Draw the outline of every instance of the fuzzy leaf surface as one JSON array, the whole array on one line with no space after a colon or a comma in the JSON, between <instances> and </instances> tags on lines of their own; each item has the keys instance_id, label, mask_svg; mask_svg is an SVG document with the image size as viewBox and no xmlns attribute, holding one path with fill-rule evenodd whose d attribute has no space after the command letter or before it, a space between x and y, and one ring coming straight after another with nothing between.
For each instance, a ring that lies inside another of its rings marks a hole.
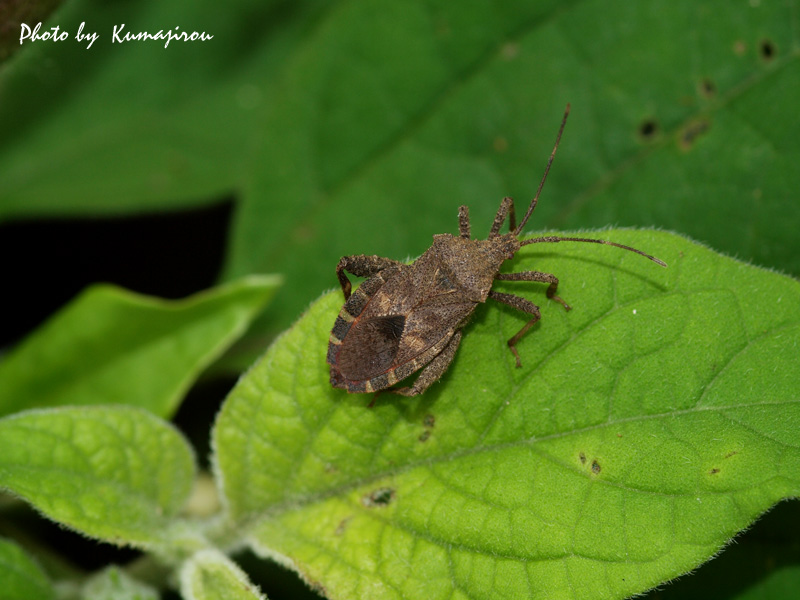
<instances>
[{"instance_id":1,"label":"fuzzy leaf surface","mask_svg":"<svg viewBox=\"0 0 800 600\"><path fill-rule=\"evenodd\" d=\"M249 277L176 302L140 295L114 286L98 285L88 288L28 338L0 363L0 416L27 408L68 405L123 404L139 406L163 417L171 415L198 374L238 338L275 292L280 280L276 276Z\"/></svg>"},{"instance_id":2,"label":"fuzzy leaf surface","mask_svg":"<svg viewBox=\"0 0 800 600\"><path fill-rule=\"evenodd\" d=\"M711 596L728 600L794 600L800 587L800 542L796 533L800 528L800 502L789 501L781 503L772 509L743 534L738 536L719 556L699 570L645 595L645 600L706 600Z\"/></svg>"},{"instance_id":3,"label":"fuzzy leaf surface","mask_svg":"<svg viewBox=\"0 0 800 600\"><path fill-rule=\"evenodd\" d=\"M382 394L370 410L371 395L350 395L330 387L325 359L329 333L342 302L340 290L324 295L236 386L222 410L214 429L215 466L232 519L246 528L254 548L265 556L288 556L308 579L324 587L331 598L624 598L685 573L708 559L773 503L800 494L800 282L730 259L675 234L652 231L609 230L582 235L616 241L650 252L670 264L666 270L637 255L609 247L564 243L524 248L504 271L544 270L560 277L559 294L573 306L571 313L545 298L543 285L506 281L494 289L522 295L542 306L542 320L517 344L524 366L517 370L506 342L528 318L493 302L478 308L449 372L422 397L408 399Z\"/></svg>"},{"instance_id":4,"label":"fuzzy leaf surface","mask_svg":"<svg viewBox=\"0 0 800 600\"><path fill-rule=\"evenodd\" d=\"M186 440L171 425L142 409L124 406L89 406L31 410L0 419L0 487L24 499L51 519L89 536L113 543L149 547L164 543L177 547L193 539L175 519L188 498L195 473L194 455Z\"/></svg>"},{"instance_id":5,"label":"fuzzy leaf surface","mask_svg":"<svg viewBox=\"0 0 800 600\"><path fill-rule=\"evenodd\" d=\"M54 591L50 582L41 567L28 556L24 550L15 543L9 540L0 538L0 588L4 600L50 600L55 597Z\"/></svg>"},{"instance_id":6,"label":"fuzzy leaf surface","mask_svg":"<svg viewBox=\"0 0 800 600\"><path fill-rule=\"evenodd\" d=\"M204 550L192 557L184 566L181 572L181 590L185 600L266 600L266 596L260 593L256 587L250 582L246 574L239 567L223 554L214 550Z\"/></svg>"}]
</instances>

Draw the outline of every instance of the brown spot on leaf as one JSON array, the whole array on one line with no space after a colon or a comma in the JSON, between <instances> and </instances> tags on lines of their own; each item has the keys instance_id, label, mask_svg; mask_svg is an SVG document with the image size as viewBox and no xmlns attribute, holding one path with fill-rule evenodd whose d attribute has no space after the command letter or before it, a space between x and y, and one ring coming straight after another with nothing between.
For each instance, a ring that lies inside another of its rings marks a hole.
<instances>
[{"instance_id":1,"label":"brown spot on leaf","mask_svg":"<svg viewBox=\"0 0 800 600\"><path fill-rule=\"evenodd\" d=\"M505 152L508 148L508 142L506 138L501 136L497 136L493 141L492 145L495 152L500 153Z\"/></svg>"},{"instance_id":2,"label":"brown spot on leaf","mask_svg":"<svg viewBox=\"0 0 800 600\"><path fill-rule=\"evenodd\" d=\"M733 52L738 56L743 56L746 51L746 43L742 40L736 40L733 45Z\"/></svg>"},{"instance_id":3,"label":"brown spot on leaf","mask_svg":"<svg viewBox=\"0 0 800 600\"><path fill-rule=\"evenodd\" d=\"M292 231L291 235L293 241L302 243L308 241L314 237L315 231L313 227L307 224L303 224L298 226Z\"/></svg>"},{"instance_id":4,"label":"brown spot on leaf","mask_svg":"<svg viewBox=\"0 0 800 600\"><path fill-rule=\"evenodd\" d=\"M433 428L435 425L435 416L432 414L426 414L423 420L423 425L428 428Z\"/></svg>"},{"instance_id":5,"label":"brown spot on leaf","mask_svg":"<svg viewBox=\"0 0 800 600\"><path fill-rule=\"evenodd\" d=\"M594 474L599 474L601 471L601 467L598 461L597 460L593 460L592 462L591 469Z\"/></svg>"},{"instance_id":6,"label":"brown spot on leaf","mask_svg":"<svg viewBox=\"0 0 800 600\"><path fill-rule=\"evenodd\" d=\"M710 127L710 122L704 118L699 118L687 124L681 131L679 137L679 145L682 150L688 152L693 146L697 138L706 132Z\"/></svg>"},{"instance_id":7,"label":"brown spot on leaf","mask_svg":"<svg viewBox=\"0 0 800 600\"><path fill-rule=\"evenodd\" d=\"M703 78L699 85L700 92L703 97L708 98L713 98L716 94L716 86L713 81L709 78Z\"/></svg>"},{"instance_id":8,"label":"brown spot on leaf","mask_svg":"<svg viewBox=\"0 0 800 600\"><path fill-rule=\"evenodd\" d=\"M419 438L418 438L420 442L425 442L429 439L431 434L430 430L425 430L420 434Z\"/></svg>"},{"instance_id":9,"label":"brown spot on leaf","mask_svg":"<svg viewBox=\"0 0 800 600\"><path fill-rule=\"evenodd\" d=\"M580 452L579 455L579 459L582 465L586 463L586 455L582 452Z\"/></svg>"},{"instance_id":10,"label":"brown spot on leaf","mask_svg":"<svg viewBox=\"0 0 800 600\"><path fill-rule=\"evenodd\" d=\"M345 531L349 522L352 518L352 516L349 516L342 519L338 525L334 533L338 536L342 536Z\"/></svg>"},{"instance_id":11,"label":"brown spot on leaf","mask_svg":"<svg viewBox=\"0 0 800 600\"><path fill-rule=\"evenodd\" d=\"M501 49L501 56L507 60L510 60L516 57L519 53L519 44L515 42L510 42L503 45Z\"/></svg>"},{"instance_id":12,"label":"brown spot on leaf","mask_svg":"<svg viewBox=\"0 0 800 600\"><path fill-rule=\"evenodd\" d=\"M450 24L445 20L439 20L435 25L435 31L438 36L442 37L446 37L450 36L452 32Z\"/></svg>"},{"instance_id":13,"label":"brown spot on leaf","mask_svg":"<svg viewBox=\"0 0 800 600\"><path fill-rule=\"evenodd\" d=\"M710 474L712 475L716 474L720 472L720 469L718 468L713 468L710 470Z\"/></svg>"},{"instance_id":14,"label":"brown spot on leaf","mask_svg":"<svg viewBox=\"0 0 800 600\"><path fill-rule=\"evenodd\" d=\"M738 451L732 451L730 452L723 457L726 459L738 454Z\"/></svg>"},{"instance_id":15,"label":"brown spot on leaf","mask_svg":"<svg viewBox=\"0 0 800 600\"><path fill-rule=\"evenodd\" d=\"M368 508L383 507L388 505L395 499L395 491L391 488L378 488L372 492L363 496L361 500L362 504L363 505Z\"/></svg>"}]
</instances>

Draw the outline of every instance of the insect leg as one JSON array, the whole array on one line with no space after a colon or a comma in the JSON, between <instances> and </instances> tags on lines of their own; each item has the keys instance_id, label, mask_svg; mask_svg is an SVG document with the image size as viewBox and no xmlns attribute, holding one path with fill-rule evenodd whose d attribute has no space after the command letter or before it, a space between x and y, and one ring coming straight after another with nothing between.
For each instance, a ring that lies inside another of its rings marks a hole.
<instances>
[{"instance_id":1,"label":"insect leg","mask_svg":"<svg viewBox=\"0 0 800 600\"><path fill-rule=\"evenodd\" d=\"M533 318L526 323L507 343L516 360L516 368L522 367L519 354L516 348L516 344L519 340L541 317L539 307L526 299L513 295L490 291L488 297L503 303L523 312L533 315Z\"/></svg>"},{"instance_id":2,"label":"insect leg","mask_svg":"<svg viewBox=\"0 0 800 600\"><path fill-rule=\"evenodd\" d=\"M518 281L529 281L546 283L550 284L546 292L547 297L558 302L567 310L571 310L571 308L563 299L556 295L557 287L559 282L558 278L551 274L537 271L525 271L514 273L501 273L496 275L495 279L499 280Z\"/></svg>"},{"instance_id":3,"label":"insect leg","mask_svg":"<svg viewBox=\"0 0 800 600\"><path fill-rule=\"evenodd\" d=\"M358 277L369 277L389 267L401 265L398 261L373 255L353 255L342 257L336 267L336 274L342 288L345 300L346 302L351 294L351 284L344 271L345 270Z\"/></svg>"},{"instance_id":4,"label":"insect leg","mask_svg":"<svg viewBox=\"0 0 800 600\"><path fill-rule=\"evenodd\" d=\"M395 390L389 390L394 393L406 396L415 396L421 394L445 373L453 359L460 343L462 336L462 332L458 330L454 332L450 341L434 359L423 369L412 387L405 387Z\"/></svg>"},{"instance_id":5,"label":"insect leg","mask_svg":"<svg viewBox=\"0 0 800 600\"><path fill-rule=\"evenodd\" d=\"M469 212L467 206L459 206L459 229L461 238L470 239L470 231Z\"/></svg>"},{"instance_id":6,"label":"insect leg","mask_svg":"<svg viewBox=\"0 0 800 600\"><path fill-rule=\"evenodd\" d=\"M498 237L500 228L508 215L509 220L510 230L513 231L516 225L515 212L513 198L509 197L505 197L501 202L500 206L497 212L489 234L489 238Z\"/></svg>"}]
</instances>

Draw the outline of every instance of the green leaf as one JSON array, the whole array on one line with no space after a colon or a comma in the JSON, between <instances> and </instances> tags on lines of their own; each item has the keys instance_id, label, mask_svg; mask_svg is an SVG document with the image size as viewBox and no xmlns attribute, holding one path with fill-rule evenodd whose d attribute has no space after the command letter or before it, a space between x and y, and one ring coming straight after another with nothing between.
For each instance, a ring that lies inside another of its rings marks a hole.
<instances>
[{"instance_id":1,"label":"green leaf","mask_svg":"<svg viewBox=\"0 0 800 600\"><path fill-rule=\"evenodd\" d=\"M531 198L549 152L564 104L572 102L572 115L536 217L536 227L654 226L682 231L727 253L800 275L800 204L795 200L800 184L800 119L795 118L800 98L799 12L784 2L705 3L685 0L562 2L478 2L366 0L334 3L239 0L231 2L157 0L121 4L72 0L50 21L74 36L81 22L102 36L90 50L75 40L25 45L0 75L0 217L136 212L205 204L232 192L238 200L225 277L258 272L287 273L287 287L259 325L274 332L286 328L322 287L335 285L332 268L342 254L374 253L401 259L422 253L434 233L454 230L457 205L469 204L478 224L488 225L501 197ZM173 25L215 34L210 42L169 45L156 42L111 43L112 28L122 22L132 31L156 31Z\"/></svg>"},{"instance_id":2,"label":"green leaf","mask_svg":"<svg viewBox=\"0 0 800 600\"><path fill-rule=\"evenodd\" d=\"M181 589L183 597L187 600L267 600L265 596L250 582L246 574L235 564L223 554L215 550L204 550L194 555L184 566L181 571Z\"/></svg>"},{"instance_id":3,"label":"green leaf","mask_svg":"<svg viewBox=\"0 0 800 600\"><path fill-rule=\"evenodd\" d=\"M236 275L266 268L287 274L287 286L261 326L283 329L322 287L336 284L332 268L343 254L376 254L399 259L423 253L433 234L456 231L457 206L470 205L475 231L487 231L501 197L531 198L548 158L564 106L570 101L573 111L531 227L566 229L618 225L665 228L686 233L730 254L800 275L800 202L796 202L800 181L800 124L794 109L800 103L799 16L789 5L674 1L464 3L372 1L349 3L326 15L325 26L311 31L276 87L261 147L235 225L227 274ZM765 42L773 49L770 59L762 56Z\"/></svg>"},{"instance_id":4,"label":"green leaf","mask_svg":"<svg viewBox=\"0 0 800 600\"><path fill-rule=\"evenodd\" d=\"M81 597L87 600L159 600L160 596L156 590L130 577L118 567L111 566L92 576L82 588Z\"/></svg>"},{"instance_id":5,"label":"green leaf","mask_svg":"<svg viewBox=\"0 0 800 600\"><path fill-rule=\"evenodd\" d=\"M0 486L23 498L48 517L89 536L114 543L150 547L166 544L175 547L196 545L197 536L176 518L188 498L195 475L194 457L186 439L168 423L141 409L130 407L105 407L95 406L33 410L0 419Z\"/></svg>"},{"instance_id":6,"label":"green leaf","mask_svg":"<svg viewBox=\"0 0 800 600\"><path fill-rule=\"evenodd\" d=\"M711 596L728 600L794 600L800 587L800 545L796 535L800 528L800 502L784 502L774 508L745 533L738 537L720 556L691 576L686 576L645 596L645 600L706 600Z\"/></svg>"},{"instance_id":7,"label":"green leaf","mask_svg":"<svg viewBox=\"0 0 800 600\"><path fill-rule=\"evenodd\" d=\"M30 558L20 547L11 541L0 538L0 586L4 600L49 600L54 598L54 591L46 575L35 561Z\"/></svg>"},{"instance_id":8,"label":"green leaf","mask_svg":"<svg viewBox=\"0 0 800 600\"><path fill-rule=\"evenodd\" d=\"M0 128L4 133L0 145L0 217L114 213L208 204L237 187L249 164L248 153L262 132L257 125L284 55L322 6L310 5L285 6L280 0L238 0L224 5L210 0L200 0L189 5L174 1L146 1L133 4L71 0L44 27L57 26L70 37L62 42L27 42L0 75ZM127 33L155 32L176 27L185 32L207 32L215 37L207 42L171 43L166 49L163 41L114 42L114 28L124 24ZM91 46L75 39L83 21L83 34L98 33L99 39Z\"/></svg>"},{"instance_id":9,"label":"green leaf","mask_svg":"<svg viewBox=\"0 0 800 600\"><path fill-rule=\"evenodd\" d=\"M616 248L574 243L524 248L507 269L552 271L560 278L559 294L574 307L570 312L545 299L543 285L507 281L495 288L523 295L541 305L542 319L517 345L524 366L517 370L505 342L526 323L527 317L494 302L477 308L451 369L422 397L409 399L382 394L370 410L371 395L350 395L330 387L325 359L329 333L342 302L340 291L324 295L239 383L223 407L214 429L215 467L232 519L250 534L253 547L263 556L287 556L311 582L320 582L334 598L396 598L624 598L678 576L708 560L738 532L780 499L800 495L800 284L793 279L738 262L674 234L654 231L609 230L589 235L635 246L668 262L668 269Z\"/></svg>"},{"instance_id":10,"label":"green leaf","mask_svg":"<svg viewBox=\"0 0 800 600\"><path fill-rule=\"evenodd\" d=\"M279 282L278 277L254 276L178 301L169 301L140 295L113 286L97 285L87 289L32 335L0 363L0 416L27 408L67 405L124 404L140 406L160 416L169 416L175 411L186 391L202 370L223 352L246 328L275 292Z\"/></svg>"}]
</instances>

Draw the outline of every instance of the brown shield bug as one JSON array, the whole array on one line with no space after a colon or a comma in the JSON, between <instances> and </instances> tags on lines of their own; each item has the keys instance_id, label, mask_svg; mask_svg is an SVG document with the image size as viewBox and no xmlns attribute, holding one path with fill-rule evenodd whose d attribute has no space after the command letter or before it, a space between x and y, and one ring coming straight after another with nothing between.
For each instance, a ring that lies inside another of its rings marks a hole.
<instances>
[{"instance_id":1,"label":"brown shield bug","mask_svg":"<svg viewBox=\"0 0 800 600\"><path fill-rule=\"evenodd\" d=\"M662 266L667 266L662 261L639 250L609 241L585 238L550 236L521 240L518 236L534 210L556 152L569 112L568 104L554 146L537 191L522 220L516 225L513 199L508 197L502 200L486 240L471 239L467 206L459 208L459 235L435 234L432 246L411 265L378 256L358 255L342 257L335 268L346 301L331 330L327 355L332 386L354 393L376 392L388 388L423 368L413 386L389 390L407 396L420 395L445 372L452 361L462 337L462 329L477 306L489 298L508 305L530 315L531 319L507 342L518 367L522 365L515 344L540 318L540 309L528 300L514 295L496 292L491 289L494 280L532 281L549 284L545 296L562 304L567 311L571 309L556 293L559 280L553 274L536 271L499 273L500 266L524 245L570 241L611 245L640 254ZM367 279L353 294L345 271ZM507 217L509 221L509 233L498 233Z\"/></svg>"}]
</instances>

